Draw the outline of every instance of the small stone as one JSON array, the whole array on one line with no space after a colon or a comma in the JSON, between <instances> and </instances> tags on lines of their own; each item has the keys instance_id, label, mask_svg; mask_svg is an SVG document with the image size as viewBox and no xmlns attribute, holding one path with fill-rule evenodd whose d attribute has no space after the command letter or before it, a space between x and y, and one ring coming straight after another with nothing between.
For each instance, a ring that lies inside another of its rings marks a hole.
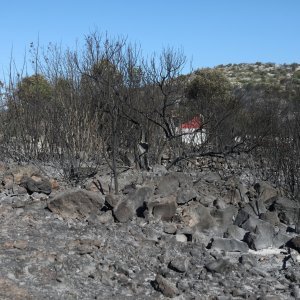
<instances>
[{"instance_id":1,"label":"small stone","mask_svg":"<svg viewBox=\"0 0 300 300\"><path fill-rule=\"evenodd\" d=\"M169 263L169 268L175 271L180 273L184 273L187 272L189 263L188 259L182 257L178 257L174 259Z\"/></svg>"},{"instance_id":2,"label":"small stone","mask_svg":"<svg viewBox=\"0 0 300 300\"><path fill-rule=\"evenodd\" d=\"M170 223L166 223L164 226L164 229L163 229L165 233L171 234L175 234L177 230L177 228L175 224Z\"/></svg>"},{"instance_id":3,"label":"small stone","mask_svg":"<svg viewBox=\"0 0 300 300\"><path fill-rule=\"evenodd\" d=\"M224 273L230 270L232 267L231 263L227 260L222 258L220 258L216 260L206 264L205 267L209 272L216 273Z\"/></svg>"},{"instance_id":4,"label":"small stone","mask_svg":"<svg viewBox=\"0 0 300 300\"><path fill-rule=\"evenodd\" d=\"M159 291L166 297L174 298L175 296L179 295L179 291L173 283L172 283L167 279L158 274L155 279L154 285L155 283L155 288Z\"/></svg>"},{"instance_id":5,"label":"small stone","mask_svg":"<svg viewBox=\"0 0 300 300\"><path fill-rule=\"evenodd\" d=\"M176 241L184 243L188 242L187 241L187 236L183 234L176 234Z\"/></svg>"},{"instance_id":6,"label":"small stone","mask_svg":"<svg viewBox=\"0 0 300 300\"><path fill-rule=\"evenodd\" d=\"M26 240L18 240L13 243L14 248L22 250L26 249L28 246L28 241Z\"/></svg>"}]
</instances>

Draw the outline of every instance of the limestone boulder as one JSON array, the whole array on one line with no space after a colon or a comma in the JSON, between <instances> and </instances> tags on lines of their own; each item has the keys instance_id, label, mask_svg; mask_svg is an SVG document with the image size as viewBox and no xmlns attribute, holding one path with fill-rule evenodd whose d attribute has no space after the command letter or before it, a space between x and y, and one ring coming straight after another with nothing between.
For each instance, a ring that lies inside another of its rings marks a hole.
<instances>
[{"instance_id":1,"label":"limestone boulder","mask_svg":"<svg viewBox=\"0 0 300 300\"><path fill-rule=\"evenodd\" d=\"M193 183L192 182L192 178L191 178L186 174L178 172L173 172L161 177L157 185L156 194L160 195L164 197L172 194L176 195L179 188L191 187Z\"/></svg>"},{"instance_id":2,"label":"limestone boulder","mask_svg":"<svg viewBox=\"0 0 300 300\"><path fill-rule=\"evenodd\" d=\"M196 191L192 188L188 188L188 189L183 188L179 190L177 194L176 200L178 204L184 204L190 201L199 197Z\"/></svg>"},{"instance_id":3,"label":"limestone boulder","mask_svg":"<svg viewBox=\"0 0 300 300\"><path fill-rule=\"evenodd\" d=\"M146 202L150 202L152 198L153 192L153 188L149 186L143 186L138 189L133 191L133 192L128 194L127 201L132 202L135 210L138 210L143 207Z\"/></svg>"},{"instance_id":4,"label":"limestone boulder","mask_svg":"<svg viewBox=\"0 0 300 300\"><path fill-rule=\"evenodd\" d=\"M64 218L77 219L85 219L90 215L97 212L100 214L100 209L103 207L105 199L100 193L97 193L80 189L73 190L68 190L60 193L55 196L48 204L48 209Z\"/></svg>"},{"instance_id":5,"label":"limestone boulder","mask_svg":"<svg viewBox=\"0 0 300 300\"><path fill-rule=\"evenodd\" d=\"M133 191L127 195L125 199L121 199L117 201L118 197L113 195L106 196L106 202L109 207L113 207L113 214L117 221L122 222L122 223L127 222L133 218L136 214L139 217L144 217L144 212L146 208L146 203L150 202L153 194L153 188L151 187L145 186Z\"/></svg>"},{"instance_id":6,"label":"limestone boulder","mask_svg":"<svg viewBox=\"0 0 300 300\"><path fill-rule=\"evenodd\" d=\"M259 181L261 182L257 182L254 186L254 190L255 189L258 195L258 199L263 202L265 202L270 199L276 196L277 196L278 192L276 188L275 188L269 183L265 181Z\"/></svg>"},{"instance_id":7,"label":"limestone boulder","mask_svg":"<svg viewBox=\"0 0 300 300\"><path fill-rule=\"evenodd\" d=\"M227 252L248 252L249 248L247 244L246 243L235 239L229 238L223 238L215 237L217 238L212 238L207 247L209 249L223 250Z\"/></svg>"},{"instance_id":8,"label":"limestone boulder","mask_svg":"<svg viewBox=\"0 0 300 300\"><path fill-rule=\"evenodd\" d=\"M274 235L273 242L273 247L278 248L280 248L286 244L291 238L291 236L285 233L278 231L280 232L278 232Z\"/></svg>"},{"instance_id":9,"label":"limestone boulder","mask_svg":"<svg viewBox=\"0 0 300 300\"><path fill-rule=\"evenodd\" d=\"M223 230L223 231L229 226L232 224L233 224L233 220L234 220L238 212L238 209L234 206L229 206L223 209L213 209L211 212L211 214L214 218L218 224Z\"/></svg>"},{"instance_id":10,"label":"limestone boulder","mask_svg":"<svg viewBox=\"0 0 300 300\"><path fill-rule=\"evenodd\" d=\"M208 272L215 273L224 273L229 272L233 269L233 265L232 264L228 259L219 258L206 264L205 267L206 268Z\"/></svg>"},{"instance_id":11,"label":"limestone boulder","mask_svg":"<svg viewBox=\"0 0 300 300\"><path fill-rule=\"evenodd\" d=\"M268 222L274 226L278 226L280 223L280 219L279 221L278 215L276 211L267 211L267 212L260 214L259 218L264 221Z\"/></svg>"},{"instance_id":12,"label":"limestone boulder","mask_svg":"<svg viewBox=\"0 0 300 300\"><path fill-rule=\"evenodd\" d=\"M285 197L274 197L269 207L270 211L276 211L279 219L281 222L287 225L294 225L298 223L300 214L300 206L298 202L289 199Z\"/></svg>"},{"instance_id":13,"label":"limestone boulder","mask_svg":"<svg viewBox=\"0 0 300 300\"><path fill-rule=\"evenodd\" d=\"M194 202L188 206L184 209L182 213L183 219L186 225L196 230L201 231L207 230L215 228L217 223L211 214L209 208L206 207L200 203Z\"/></svg>"},{"instance_id":14,"label":"limestone boulder","mask_svg":"<svg viewBox=\"0 0 300 300\"><path fill-rule=\"evenodd\" d=\"M41 170L34 165L30 164L29 165L19 166L15 166L11 168L10 169L6 175L12 175L13 177L14 183L19 184L21 183L24 177L30 177L35 176L40 177L41 175Z\"/></svg>"},{"instance_id":15,"label":"limestone boulder","mask_svg":"<svg viewBox=\"0 0 300 300\"><path fill-rule=\"evenodd\" d=\"M52 185L48 178L34 176L32 177L24 176L21 181L20 186L25 188L29 194L35 193L43 193L47 195L51 194L52 190Z\"/></svg>"},{"instance_id":16,"label":"limestone boulder","mask_svg":"<svg viewBox=\"0 0 300 300\"><path fill-rule=\"evenodd\" d=\"M256 217L260 216L262 214L267 212L267 209L263 202L255 199L246 204L243 209L250 215Z\"/></svg>"},{"instance_id":17,"label":"limestone boulder","mask_svg":"<svg viewBox=\"0 0 300 300\"><path fill-rule=\"evenodd\" d=\"M243 240L244 237L247 231L242 228L237 226L238 225L231 224L233 225L228 226L227 230L224 232L224 236L225 238L229 238L239 240Z\"/></svg>"},{"instance_id":18,"label":"limestone boulder","mask_svg":"<svg viewBox=\"0 0 300 300\"><path fill-rule=\"evenodd\" d=\"M254 232L248 232L245 234L244 241L248 244L249 248L257 251L263 249L267 248L272 247L274 243L275 231L274 227L270 224L266 222L260 222L256 227Z\"/></svg>"},{"instance_id":19,"label":"limestone boulder","mask_svg":"<svg viewBox=\"0 0 300 300\"><path fill-rule=\"evenodd\" d=\"M123 223L127 222L132 219L135 214L135 210L134 203L129 201L126 199L118 202L118 204L114 207L113 211L113 215L117 221Z\"/></svg>"},{"instance_id":20,"label":"limestone boulder","mask_svg":"<svg viewBox=\"0 0 300 300\"><path fill-rule=\"evenodd\" d=\"M169 221L173 218L176 213L177 206L176 197L172 195L162 198L158 198L152 201L147 203L147 209L149 218L150 216L154 217L155 219L159 219L165 221Z\"/></svg>"}]
</instances>

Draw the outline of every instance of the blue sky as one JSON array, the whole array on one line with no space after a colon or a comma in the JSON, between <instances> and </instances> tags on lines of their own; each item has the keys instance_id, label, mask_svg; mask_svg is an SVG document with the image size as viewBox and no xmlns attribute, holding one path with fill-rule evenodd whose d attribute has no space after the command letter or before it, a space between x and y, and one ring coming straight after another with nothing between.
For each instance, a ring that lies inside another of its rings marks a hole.
<instances>
[{"instance_id":1,"label":"blue sky","mask_svg":"<svg viewBox=\"0 0 300 300\"><path fill-rule=\"evenodd\" d=\"M170 46L183 49L188 59L192 61L194 69L202 67L231 63L254 62L258 61L265 62L285 63L300 62L300 26L299 22L300 0L178 0L77 0L1 0L0 5L0 81L8 69L11 53L18 67L22 63L26 49L28 50L31 42L36 43L39 36L39 44L45 46L50 42L61 44L67 47L73 47L77 41L82 42L85 36L96 28L101 32L106 32L111 36L126 36L129 41L139 43L145 55L159 51L164 47Z\"/></svg>"}]
</instances>

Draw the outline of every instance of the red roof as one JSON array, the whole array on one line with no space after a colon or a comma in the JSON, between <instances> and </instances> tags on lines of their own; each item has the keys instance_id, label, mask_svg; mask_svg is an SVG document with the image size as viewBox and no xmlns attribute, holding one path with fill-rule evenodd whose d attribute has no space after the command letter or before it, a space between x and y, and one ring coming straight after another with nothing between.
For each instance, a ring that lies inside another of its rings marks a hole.
<instances>
[{"instance_id":1,"label":"red roof","mask_svg":"<svg viewBox=\"0 0 300 300\"><path fill-rule=\"evenodd\" d=\"M202 126L202 122L201 121L200 116L195 116L194 118L187 122L180 125L180 128L185 129L198 129Z\"/></svg>"}]
</instances>

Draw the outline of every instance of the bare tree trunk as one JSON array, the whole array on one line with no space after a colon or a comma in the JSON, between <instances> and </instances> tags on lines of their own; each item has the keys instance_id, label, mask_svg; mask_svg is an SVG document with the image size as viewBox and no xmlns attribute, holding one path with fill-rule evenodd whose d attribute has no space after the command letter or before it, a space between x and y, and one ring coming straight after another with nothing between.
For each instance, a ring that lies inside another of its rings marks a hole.
<instances>
[{"instance_id":1,"label":"bare tree trunk","mask_svg":"<svg viewBox=\"0 0 300 300\"><path fill-rule=\"evenodd\" d=\"M115 116L112 116L112 168L114 179L114 186L115 194L117 195L119 191L118 175L117 164L117 159L118 145L117 126L117 121L115 118Z\"/></svg>"}]
</instances>

